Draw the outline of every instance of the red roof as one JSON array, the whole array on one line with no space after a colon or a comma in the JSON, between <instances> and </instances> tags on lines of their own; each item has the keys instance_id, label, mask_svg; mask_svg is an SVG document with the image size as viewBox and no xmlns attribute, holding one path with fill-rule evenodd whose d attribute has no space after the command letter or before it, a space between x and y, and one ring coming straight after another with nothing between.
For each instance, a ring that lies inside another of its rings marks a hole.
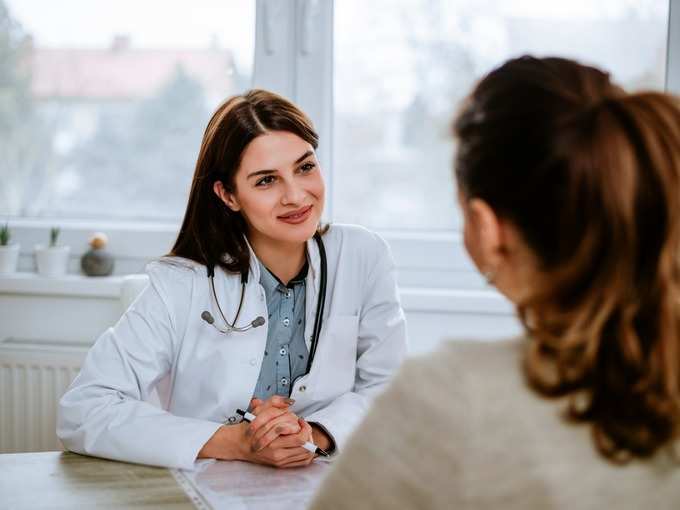
<instances>
[{"instance_id":1,"label":"red roof","mask_svg":"<svg viewBox=\"0 0 680 510\"><path fill-rule=\"evenodd\" d=\"M224 97L233 91L233 57L231 51L223 49L191 50L137 49L115 48L105 50L89 49L34 49L32 53L32 91L35 97L43 99L63 98L84 99L137 99L151 95L161 87L176 73L179 65L190 76L200 82L208 96Z\"/></svg>"}]
</instances>

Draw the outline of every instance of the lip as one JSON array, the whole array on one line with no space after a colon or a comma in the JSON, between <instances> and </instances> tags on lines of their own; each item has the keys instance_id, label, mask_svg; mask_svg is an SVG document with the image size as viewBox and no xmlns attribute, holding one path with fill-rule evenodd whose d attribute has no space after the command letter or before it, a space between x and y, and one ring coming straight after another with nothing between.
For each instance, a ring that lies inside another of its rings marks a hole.
<instances>
[{"instance_id":1,"label":"lip","mask_svg":"<svg viewBox=\"0 0 680 510\"><path fill-rule=\"evenodd\" d=\"M309 204L309 206L301 208L295 211L293 211L285 215L279 216L277 218L282 221L291 224L298 224L303 222L307 220L311 213L313 206Z\"/></svg>"}]
</instances>

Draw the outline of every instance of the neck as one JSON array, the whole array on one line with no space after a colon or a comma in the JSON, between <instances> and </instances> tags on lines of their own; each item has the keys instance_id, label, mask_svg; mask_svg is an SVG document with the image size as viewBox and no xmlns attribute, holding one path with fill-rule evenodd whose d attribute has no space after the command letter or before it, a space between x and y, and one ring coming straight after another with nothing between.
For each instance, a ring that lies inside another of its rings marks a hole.
<instances>
[{"instance_id":1,"label":"neck","mask_svg":"<svg viewBox=\"0 0 680 510\"><path fill-rule=\"evenodd\" d=\"M269 239L264 239L259 236L256 235L247 237L256 255L263 265L273 273L283 284L288 284L301 270L306 260L306 247L305 243L292 243L280 242Z\"/></svg>"}]
</instances>

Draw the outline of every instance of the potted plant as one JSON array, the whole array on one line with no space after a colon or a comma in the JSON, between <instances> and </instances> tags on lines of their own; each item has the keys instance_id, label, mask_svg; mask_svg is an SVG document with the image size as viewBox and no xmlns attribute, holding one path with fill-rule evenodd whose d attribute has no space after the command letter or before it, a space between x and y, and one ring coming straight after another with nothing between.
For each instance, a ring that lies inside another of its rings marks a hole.
<instances>
[{"instance_id":1,"label":"potted plant","mask_svg":"<svg viewBox=\"0 0 680 510\"><path fill-rule=\"evenodd\" d=\"M4 274L17 272L16 271L20 247L18 243L10 243L11 239L11 232L7 223L0 228L0 273Z\"/></svg>"},{"instance_id":2,"label":"potted plant","mask_svg":"<svg viewBox=\"0 0 680 510\"><path fill-rule=\"evenodd\" d=\"M51 277L58 276L66 274L67 270L70 253L70 247L58 245L58 239L60 232L60 228L52 228L50 231L50 241L48 246L40 245L36 245L35 250L37 268L40 275Z\"/></svg>"}]
</instances>

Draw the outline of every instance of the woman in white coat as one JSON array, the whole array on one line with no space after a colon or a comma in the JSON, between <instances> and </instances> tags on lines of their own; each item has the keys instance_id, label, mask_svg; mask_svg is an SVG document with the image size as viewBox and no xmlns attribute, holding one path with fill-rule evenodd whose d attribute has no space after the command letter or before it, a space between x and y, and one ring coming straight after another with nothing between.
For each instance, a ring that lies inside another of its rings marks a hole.
<instances>
[{"instance_id":1,"label":"woman in white coat","mask_svg":"<svg viewBox=\"0 0 680 510\"><path fill-rule=\"evenodd\" d=\"M60 401L57 433L68 450L106 458L160 466L190 468L197 458L235 459L286 467L308 465L316 455L301 447L308 440L333 454L341 450L354 426L363 418L372 397L382 390L406 352L406 327L396 288L394 266L386 243L375 234L357 226L320 227L325 188L315 151L319 140L308 118L285 98L258 89L228 100L215 112L204 134L183 224L170 255L148 265L150 283L114 327L107 330L92 347L77 378ZM257 418L251 423L242 422L237 410L249 409ZM157 389L161 407L148 401Z\"/></svg>"}]
</instances>

